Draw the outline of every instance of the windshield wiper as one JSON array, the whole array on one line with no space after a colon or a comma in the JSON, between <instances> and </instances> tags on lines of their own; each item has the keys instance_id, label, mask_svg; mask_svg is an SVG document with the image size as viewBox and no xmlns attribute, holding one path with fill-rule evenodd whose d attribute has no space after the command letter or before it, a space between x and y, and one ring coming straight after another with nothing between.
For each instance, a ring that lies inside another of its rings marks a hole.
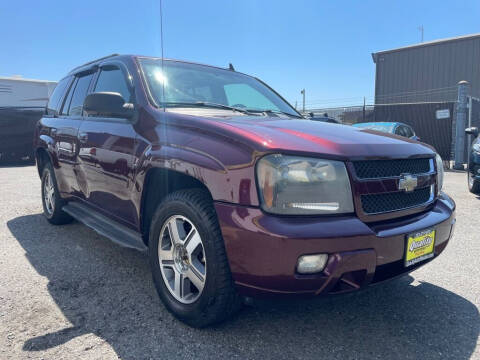
<instances>
[{"instance_id":1,"label":"windshield wiper","mask_svg":"<svg viewBox=\"0 0 480 360\"><path fill-rule=\"evenodd\" d=\"M196 102L169 102L165 103L165 106L173 105L174 106L185 106L202 107L213 108L222 109L226 109L246 114L251 115L256 115L248 110L235 107L222 104L209 102L198 101Z\"/></svg>"},{"instance_id":2,"label":"windshield wiper","mask_svg":"<svg viewBox=\"0 0 480 360\"><path fill-rule=\"evenodd\" d=\"M287 115L287 116L296 118L303 119L303 117L295 114L293 114L279 110L267 109L247 109L247 111L255 113L274 114L282 114Z\"/></svg>"}]
</instances>

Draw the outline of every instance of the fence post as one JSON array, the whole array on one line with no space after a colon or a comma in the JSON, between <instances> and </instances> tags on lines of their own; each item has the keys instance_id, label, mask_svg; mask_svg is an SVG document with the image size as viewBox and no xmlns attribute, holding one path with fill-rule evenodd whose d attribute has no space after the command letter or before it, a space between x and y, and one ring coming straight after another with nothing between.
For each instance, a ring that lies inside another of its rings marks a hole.
<instances>
[{"instance_id":1,"label":"fence post","mask_svg":"<svg viewBox=\"0 0 480 360\"><path fill-rule=\"evenodd\" d=\"M468 102L468 87L469 83L466 81L460 81L458 84L458 95L456 113L455 140L454 163L454 169L460 170L464 170L465 136L465 132L467 114Z\"/></svg>"}]
</instances>

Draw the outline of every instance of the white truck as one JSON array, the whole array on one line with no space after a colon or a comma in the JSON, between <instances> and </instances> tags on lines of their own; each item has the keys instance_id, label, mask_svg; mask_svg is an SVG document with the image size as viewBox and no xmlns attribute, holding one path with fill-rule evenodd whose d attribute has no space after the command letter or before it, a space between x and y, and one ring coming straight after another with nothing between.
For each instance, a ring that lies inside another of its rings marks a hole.
<instances>
[{"instance_id":1,"label":"white truck","mask_svg":"<svg viewBox=\"0 0 480 360\"><path fill-rule=\"evenodd\" d=\"M30 79L26 79L19 77L0 77L0 162L18 160L28 158L33 161L32 150L32 142L35 125L45 111L46 106L49 97L56 85L55 81L46 81Z\"/></svg>"}]
</instances>

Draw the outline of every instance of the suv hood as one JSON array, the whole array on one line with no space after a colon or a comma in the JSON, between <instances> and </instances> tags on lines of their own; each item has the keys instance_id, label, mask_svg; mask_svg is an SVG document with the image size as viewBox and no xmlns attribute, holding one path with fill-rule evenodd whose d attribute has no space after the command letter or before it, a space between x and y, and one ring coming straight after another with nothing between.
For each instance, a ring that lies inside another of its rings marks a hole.
<instances>
[{"instance_id":1,"label":"suv hood","mask_svg":"<svg viewBox=\"0 0 480 360\"><path fill-rule=\"evenodd\" d=\"M345 125L332 124L304 119L288 119L268 117L261 117L237 116L214 121L217 127L221 127L239 140L257 143L265 152L277 151L315 153L343 159L378 158L398 158L415 157L425 155L432 157L435 152L430 146L410 139L366 129L360 129Z\"/></svg>"}]
</instances>

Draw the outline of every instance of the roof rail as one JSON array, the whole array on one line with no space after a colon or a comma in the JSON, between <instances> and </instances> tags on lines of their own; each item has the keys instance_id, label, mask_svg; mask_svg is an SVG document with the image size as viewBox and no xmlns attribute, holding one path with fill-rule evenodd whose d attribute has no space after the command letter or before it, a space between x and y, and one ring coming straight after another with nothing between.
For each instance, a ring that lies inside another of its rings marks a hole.
<instances>
[{"instance_id":1,"label":"roof rail","mask_svg":"<svg viewBox=\"0 0 480 360\"><path fill-rule=\"evenodd\" d=\"M88 62L76 67L70 71L70 73L74 72L76 70L99 61L112 57L116 56L120 56L119 55L118 53L113 53L113 54L102 57Z\"/></svg>"}]
</instances>

